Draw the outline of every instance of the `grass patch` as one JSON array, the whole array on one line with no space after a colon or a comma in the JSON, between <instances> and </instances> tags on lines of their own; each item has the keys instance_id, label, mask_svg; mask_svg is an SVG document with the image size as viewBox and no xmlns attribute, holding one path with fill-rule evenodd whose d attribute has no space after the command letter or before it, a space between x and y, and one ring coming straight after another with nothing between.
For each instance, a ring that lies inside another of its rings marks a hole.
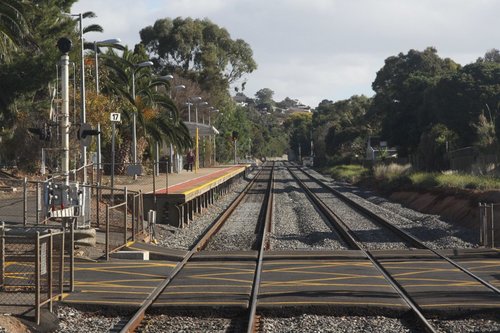
<instances>
[{"instance_id":1,"label":"grass patch","mask_svg":"<svg viewBox=\"0 0 500 333\"><path fill-rule=\"evenodd\" d=\"M395 190L404 187L411 187L428 189L429 188L464 189L493 190L500 190L500 177L480 176L451 172L412 172L410 164L404 165L390 164L388 165L377 165L373 167L373 172L359 165L339 165L323 170L335 179L355 183L363 180L372 178L377 187L383 190Z\"/></svg>"},{"instance_id":2,"label":"grass patch","mask_svg":"<svg viewBox=\"0 0 500 333\"><path fill-rule=\"evenodd\" d=\"M328 168L326 171L326 173L330 174L335 180L346 181L353 183L359 182L363 178L369 175L370 170L360 165L339 165Z\"/></svg>"}]
</instances>

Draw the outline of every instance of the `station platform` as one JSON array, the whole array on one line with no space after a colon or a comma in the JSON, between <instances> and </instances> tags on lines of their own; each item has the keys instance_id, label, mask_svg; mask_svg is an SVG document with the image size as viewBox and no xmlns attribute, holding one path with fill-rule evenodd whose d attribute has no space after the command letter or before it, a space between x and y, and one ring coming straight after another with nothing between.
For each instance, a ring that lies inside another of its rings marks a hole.
<instances>
[{"instance_id":1,"label":"station platform","mask_svg":"<svg viewBox=\"0 0 500 333\"><path fill-rule=\"evenodd\" d=\"M154 190L144 191L144 211L154 210L157 212L156 219L156 223L169 224L178 227L183 227L189 223L193 218L194 214L199 213L210 205L214 203L216 197L227 193L236 179L246 176L249 169L250 165L235 165L213 168L205 168L199 169L195 172L183 172L170 178L167 186L157 186Z\"/></svg>"}]
</instances>

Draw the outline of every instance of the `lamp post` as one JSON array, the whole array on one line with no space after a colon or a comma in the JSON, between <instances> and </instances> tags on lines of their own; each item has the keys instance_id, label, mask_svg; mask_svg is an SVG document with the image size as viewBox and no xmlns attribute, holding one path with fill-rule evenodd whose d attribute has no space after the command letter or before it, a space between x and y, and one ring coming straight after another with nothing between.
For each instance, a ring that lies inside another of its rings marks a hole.
<instances>
[{"instance_id":1,"label":"lamp post","mask_svg":"<svg viewBox=\"0 0 500 333\"><path fill-rule=\"evenodd\" d=\"M98 50L98 45L111 44L117 44L122 41L118 38L111 39L100 41L94 41L95 65L95 69L96 93L98 96L100 91L99 86L99 73ZM99 184L101 180L101 135L99 134L97 138L97 177ZM100 123L97 124L97 129L100 133L101 129L100 128Z\"/></svg>"},{"instance_id":2,"label":"lamp post","mask_svg":"<svg viewBox=\"0 0 500 333\"><path fill-rule=\"evenodd\" d=\"M112 38L114 39L109 39L101 41L94 41L95 64L95 70L96 90L96 94L98 95L100 91L99 88L99 74L98 65L99 67L98 60L98 46L101 45L117 44L121 42L122 41L118 38Z\"/></svg>"},{"instance_id":3,"label":"lamp post","mask_svg":"<svg viewBox=\"0 0 500 333\"><path fill-rule=\"evenodd\" d=\"M211 114L212 112L217 113L220 111L217 109L211 109L210 111L209 109L209 114L208 123L209 127L211 124Z\"/></svg>"},{"instance_id":4,"label":"lamp post","mask_svg":"<svg viewBox=\"0 0 500 333\"><path fill-rule=\"evenodd\" d=\"M169 170L167 171L174 172L175 169L179 169L179 167L177 165L174 169L174 160L176 161L175 164L177 164L177 160L179 159L178 154L175 157L174 151L174 147L172 143L170 143L170 161ZM174 87L174 91L176 91L186 89L186 86L184 85L178 85ZM169 98L172 99L172 88L170 88L169 91Z\"/></svg>"},{"instance_id":5,"label":"lamp post","mask_svg":"<svg viewBox=\"0 0 500 333\"><path fill-rule=\"evenodd\" d=\"M135 71L141 68L152 66L153 66L153 62L149 61L146 61L133 65L132 74L132 96L134 103L134 107L135 105L136 96L135 85ZM133 140L133 160L134 168L137 163L137 141L136 134L137 110L134 110L133 115L133 134L132 132ZM137 175L136 173L133 178L136 179Z\"/></svg>"}]
</instances>

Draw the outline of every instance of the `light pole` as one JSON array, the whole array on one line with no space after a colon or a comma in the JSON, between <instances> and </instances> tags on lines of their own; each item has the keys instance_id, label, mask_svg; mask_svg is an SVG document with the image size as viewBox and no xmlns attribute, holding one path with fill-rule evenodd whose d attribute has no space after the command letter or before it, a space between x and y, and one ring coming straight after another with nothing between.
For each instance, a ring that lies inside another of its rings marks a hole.
<instances>
[{"instance_id":1,"label":"light pole","mask_svg":"<svg viewBox=\"0 0 500 333\"><path fill-rule=\"evenodd\" d=\"M211 114L212 112L217 113L220 111L217 109L211 109L210 111L209 109L209 114L208 123L209 127L211 124Z\"/></svg>"},{"instance_id":2,"label":"light pole","mask_svg":"<svg viewBox=\"0 0 500 333\"><path fill-rule=\"evenodd\" d=\"M94 41L95 65L96 95L99 95L100 90L99 89L99 73L98 50L98 45L113 44L117 44L122 41L118 38L109 39L102 41ZM97 138L97 177L99 184L101 179L101 135L99 134ZM100 123L97 124L97 129L100 134L101 130L100 127ZM113 126L114 129L114 123Z\"/></svg>"},{"instance_id":3,"label":"light pole","mask_svg":"<svg viewBox=\"0 0 500 333\"><path fill-rule=\"evenodd\" d=\"M98 96L100 91L99 88L99 74L98 65L99 67L98 60L98 46L101 45L118 44L122 41L118 38L112 38L114 39L109 39L101 41L94 41L95 64L95 71L96 89L96 93Z\"/></svg>"},{"instance_id":4,"label":"light pole","mask_svg":"<svg viewBox=\"0 0 500 333\"><path fill-rule=\"evenodd\" d=\"M177 167L174 168L174 167L177 163L178 158L178 154L176 159L175 157L175 164L174 163L174 158L175 156L174 151L174 147L172 143L170 143L170 162L169 169L171 169L167 171L174 172L174 169L180 169ZM186 89L186 86L184 85L178 85L174 87L174 91L176 91ZM169 97L172 101L172 88L170 88L169 91Z\"/></svg>"},{"instance_id":5,"label":"light pole","mask_svg":"<svg viewBox=\"0 0 500 333\"><path fill-rule=\"evenodd\" d=\"M136 97L135 86L135 71L141 68L152 66L153 66L153 62L149 61L146 61L133 65L132 72L132 96L134 103L134 108L135 106ZM137 163L137 141L136 134L137 110L136 107L133 113L133 134L132 132L133 140L133 159L134 169ZM134 180L137 176L137 174L134 174Z\"/></svg>"},{"instance_id":6,"label":"light pole","mask_svg":"<svg viewBox=\"0 0 500 333\"><path fill-rule=\"evenodd\" d=\"M191 108L190 108L193 103L192 103L188 101L189 102L184 103L188 106L188 122L191 122L191 113L190 115Z\"/></svg>"}]
</instances>

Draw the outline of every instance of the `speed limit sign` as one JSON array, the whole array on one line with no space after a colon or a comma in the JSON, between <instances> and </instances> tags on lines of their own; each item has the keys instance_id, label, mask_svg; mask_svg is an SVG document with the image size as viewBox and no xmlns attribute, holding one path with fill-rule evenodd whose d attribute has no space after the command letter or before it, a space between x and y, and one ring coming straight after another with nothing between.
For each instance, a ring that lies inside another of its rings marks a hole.
<instances>
[{"instance_id":1,"label":"speed limit sign","mask_svg":"<svg viewBox=\"0 0 500 333\"><path fill-rule=\"evenodd\" d=\"M110 120L113 122L121 122L121 113L111 113L110 116Z\"/></svg>"}]
</instances>

